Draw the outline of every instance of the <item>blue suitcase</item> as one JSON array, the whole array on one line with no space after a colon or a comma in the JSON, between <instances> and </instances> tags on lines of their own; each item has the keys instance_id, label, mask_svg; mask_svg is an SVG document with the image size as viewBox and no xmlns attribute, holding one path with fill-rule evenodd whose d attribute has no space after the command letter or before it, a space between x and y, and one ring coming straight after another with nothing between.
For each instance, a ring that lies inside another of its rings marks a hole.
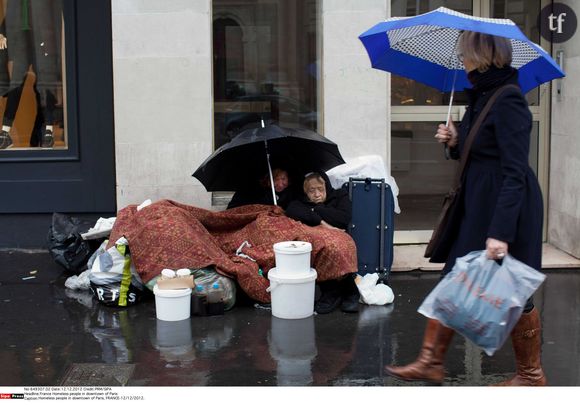
<instances>
[{"instance_id":1,"label":"blue suitcase","mask_svg":"<svg viewBox=\"0 0 580 405\"><path fill-rule=\"evenodd\" d=\"M349 225L349 233L355 242L357 249L358 273L363 276L368 273L379 273L379 281L386 283L390 273L393 261L394 213L394 200L391 188L384 179L356 178L350 178L348 183L350 199L352 203L352 219Z\"/></svg>"}]
</instances>

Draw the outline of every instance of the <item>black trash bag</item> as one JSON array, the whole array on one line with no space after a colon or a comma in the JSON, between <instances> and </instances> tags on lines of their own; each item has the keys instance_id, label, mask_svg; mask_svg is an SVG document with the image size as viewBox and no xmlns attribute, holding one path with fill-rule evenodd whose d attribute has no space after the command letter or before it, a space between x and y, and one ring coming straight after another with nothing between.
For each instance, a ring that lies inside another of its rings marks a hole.
<instances>
[{"instance_id":1,"label":"black trash bag","mask_svg":"<svg viewBox=\"0 0 580 405\"><path fill-rule=\"evenodd\" d=\"M52 224L48 232L48 249L51 255L56 262L63 266L66 270L75 274L79 274L86 269L86 264L93 252L97 250L101 243L105 239L100 239L87 241L82 239L81 234L87 232L93 223L58 213L53 213Z\"/></svg>"}]
</instances>

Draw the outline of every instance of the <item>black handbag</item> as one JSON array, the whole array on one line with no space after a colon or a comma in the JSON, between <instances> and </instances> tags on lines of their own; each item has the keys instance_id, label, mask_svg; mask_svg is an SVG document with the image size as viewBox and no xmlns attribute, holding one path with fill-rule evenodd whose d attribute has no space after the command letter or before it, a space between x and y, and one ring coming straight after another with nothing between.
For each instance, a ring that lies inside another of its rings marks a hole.
<instances>
[{"instance_id":1,"label":"black handbag","mask_svg":"<svg viewBox=\"0 0 580 405\"><path fill-rule=\"evenodd\" d=\"M485 118L496 100L502 92L511 87L519 89L516 85L511 84L500 87L489 99L468 134L462 152L459 166L455 174L454 181L451 189L444 198L442 209L433 233L424 253L424 257L431 258L431 262L444 262L446 261L452 246L453 240L449 240L445 235L454 235L459 226L458 216L454 215L454 212L457 208L459 204L464 170L466 166L472 144ZM451 221L454 217L457 221Z\"/></svg>"}]
</instances>

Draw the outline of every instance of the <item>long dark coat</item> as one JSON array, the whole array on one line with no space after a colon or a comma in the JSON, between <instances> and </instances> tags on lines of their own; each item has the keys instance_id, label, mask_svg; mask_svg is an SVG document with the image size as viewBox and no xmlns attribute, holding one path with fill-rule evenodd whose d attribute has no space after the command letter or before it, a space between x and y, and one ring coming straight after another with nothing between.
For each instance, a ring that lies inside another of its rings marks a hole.
<instances>
[{"instance_id":1,"label":"long dark coat","mask_svg":"<svg viewBox=\"0 0 580 405\"><path fill-rule=\"evenodd\" d=\"M446 262L442 274L448 273L454 265L457 258L476 250L485 250L487 238L491 237L508 243L508 250L511 255L535 269L541 269L543 206L541 191L536 177L528 162L532 124L532 117L525 98L519 90L511 88L504 91L496 101L483 122L469 153L469 159L463 178L459 203L449 222L457 226L452 226L444 233L444 240L451 244L451 249L447 257L432 256L431 261ZM485 91L468 91L469 101L468 109L460 125L458 146L452 149L452 157L459 158L469 130L486 103L497 88L505 84L517 84L517 74Z\"/></svg>"}]
</instances>

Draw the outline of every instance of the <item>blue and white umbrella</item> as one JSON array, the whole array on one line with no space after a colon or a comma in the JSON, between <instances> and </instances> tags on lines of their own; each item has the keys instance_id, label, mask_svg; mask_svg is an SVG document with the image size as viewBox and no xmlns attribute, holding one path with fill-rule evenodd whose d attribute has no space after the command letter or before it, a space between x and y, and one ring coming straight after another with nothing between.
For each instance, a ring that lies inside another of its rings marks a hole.
<instances>
[{"instance_id":1,"label":"blue and white umbrella","mask_svg":"<svg viewBox=\"0 0 580 405\"><path fill-rule=\"evenodd\" d=\"M377 24L359 36L367 51L373 68L379 69L412 79L445 92L471 87L466 75L462 61L458 59L457 52L458 39L463 31L472 31L510 38L513 51L512 66L519 70L519 84L524 94L543 83L557 78L564 77L564 73L552 58L538 45L529 40L512 20L506 19L498 19L475 17L442 7L433 11L413 17L394 17Z\"/></svg>"},{"instance_id":2,"label":"blue and white umbrella","mask_svg":"<svg viewBox=\"0 0 580 405\"><path fill-rule=\"evenodd\" d=\"M508 19L481 18L465 14L443 7L432 11L413 17L393 17L377 24L359 36L370 58L372 67L415 80L444 92L451 92L449 107L446 121L448 126L455 89L471 88L462 61L458 58L457 47L460 35L464 31L472 31L509 38L512 46L512 67L518 70L519 84L524 94L547 81L564 77L564 73L552 58L538 45L528 39L514 22ZM445 144L447 157L449 152Z\"/></svg>"}]
</instances>

